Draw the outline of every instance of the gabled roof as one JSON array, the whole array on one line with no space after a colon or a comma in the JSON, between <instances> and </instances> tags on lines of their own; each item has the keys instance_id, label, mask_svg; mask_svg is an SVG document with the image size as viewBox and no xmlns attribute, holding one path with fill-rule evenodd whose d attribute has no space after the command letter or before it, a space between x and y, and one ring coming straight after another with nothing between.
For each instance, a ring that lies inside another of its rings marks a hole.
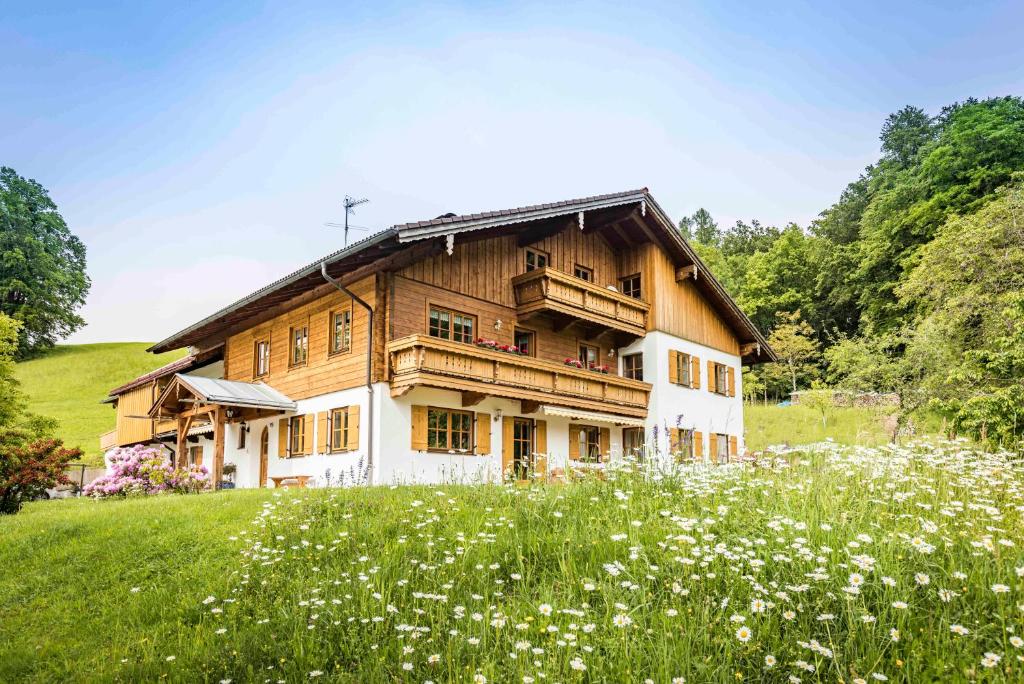
<instances>
[{"instance_id":1,"label":"gabled roof","mask_svg":"<svg viewBox=\"0 0 1024 684\"><path fill-rule=\"evenodd\" d=\"M109 397L112 398L165 376L175 373L184 372L215 360L223 349L215 349L196 354L190 354L140 376L120 386L109 391Z\"/></svg>"},{"instance_id":2,"label":"gabled roof","mask_svg":"<svg viewBox=\"0 0 1024 684\"><path fill-rule=\"evenodd\" d=\"M160 413L160 409L170 394L180 386L193 395L198 402L245 408L257 408L284 411L295 411L298 405L284 394L264 383L252 383L184 374L178 373L150 409L150 415L155 416Z\"/></svg>"},{"instance_id":3,"label":"gabled roof","mask_svg":"<svg viewBox=\"0 0 1024 684\"><path fill-rule=\"evenodd\" d=\"M558 218L588 212L622 211L618 208L636 204L644 221L657 236L661 245L679 265L696 265L700 275L693 283L727 321L742 342L758 349L758 354L744 354L754 360L775 360L775 355L762 334L738 306L679 232L676 226L645 188L502 210L462 215L446 215L433 219L395 225L339 251L330 254L259 290L151 347L150 351L161 352L195 344L232 326L241 324L266 310L325 284L320 273L321 264L325 265L329 274L335 278L369 275L375 267L386 268L406 250L415 249L415 243L428 243L438 238L461 233Z\"/></svg>"}]
</instances>

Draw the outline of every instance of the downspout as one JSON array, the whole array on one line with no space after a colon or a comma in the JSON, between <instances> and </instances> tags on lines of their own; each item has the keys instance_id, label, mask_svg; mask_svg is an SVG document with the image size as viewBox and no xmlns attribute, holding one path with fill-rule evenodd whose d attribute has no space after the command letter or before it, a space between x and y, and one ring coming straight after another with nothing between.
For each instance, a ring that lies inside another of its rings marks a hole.
<instances>
[{"instance_id":1,"label":"downspout","mask_svg":"<svg viewBox=\"0 0 1024 684\"><path fill-rule=\"evenodd\" d=\"M365 309L368 315L368 330L366 364L366 376L365 383L369 397L367 418L368 428L367 435L368 439L367 462L367 484L373 485L373 473L374 461L373 456L374 410L374 396L372 380L374 332L374 311L372 307L327 273L326 262L321 262L321 274L325 280Z\"/></svg>"}]
</instances>

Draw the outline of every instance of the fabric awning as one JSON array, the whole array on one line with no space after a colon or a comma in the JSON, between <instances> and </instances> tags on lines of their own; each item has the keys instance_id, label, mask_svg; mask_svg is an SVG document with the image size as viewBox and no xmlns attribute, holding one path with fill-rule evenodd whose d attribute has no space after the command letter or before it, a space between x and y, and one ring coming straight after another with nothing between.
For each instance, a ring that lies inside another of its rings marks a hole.
<instances>
[{"instance_id":1,"label":"fabric awning","mask_svg":"<svg viewBox=\"0 0 1024 684\"><path fill-rule=\"evenodd\" d=\"M606 423L619 426L636 427L644 427L644 420L640 418L629 417L612 414L586 411L562 406L544 405L540 411L546 415L561 417L588 423Z\"/></svg>"}]
</instances>

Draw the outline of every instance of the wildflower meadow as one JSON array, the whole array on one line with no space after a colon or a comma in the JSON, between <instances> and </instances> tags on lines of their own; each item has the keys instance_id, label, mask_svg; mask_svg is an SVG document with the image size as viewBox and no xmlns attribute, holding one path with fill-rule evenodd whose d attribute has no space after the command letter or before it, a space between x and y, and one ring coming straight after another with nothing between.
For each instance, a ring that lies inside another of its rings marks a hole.
<instances>
[{"instance_id":1,"label":"wildflower meadow","mask_svg":"<svg viewBox=\"0 0 1024 684\"><path fill-rule=\"evenodd\" d=\"M64 514L129 516L133 547L122 551L138 560L119 572L97 566L95 595L82 598L93 614L60 616L38 596L57 587L53 578L14 575L0 580L0 608L14 618L0 623L0 675L43 680L96 678L122 681L305 682L658 682L759 681L803 682L1020 681L1024 676L1024 466L1007 453L983 454L955 441L899 447L841 447L829 443L773 453L755 464L683 465L666 471L629 466L571 484L389 487L218 493L139 500L70 502ZM0 538L0 560L10 563L26 552L32 516L60 514L32 506ZM101 634L85 628L70 637L75 621L107 625ZM164 536L177 534L186 552L178 555ZM193 531L206 527L208 541Z\"/></svg>"}]
</instances>

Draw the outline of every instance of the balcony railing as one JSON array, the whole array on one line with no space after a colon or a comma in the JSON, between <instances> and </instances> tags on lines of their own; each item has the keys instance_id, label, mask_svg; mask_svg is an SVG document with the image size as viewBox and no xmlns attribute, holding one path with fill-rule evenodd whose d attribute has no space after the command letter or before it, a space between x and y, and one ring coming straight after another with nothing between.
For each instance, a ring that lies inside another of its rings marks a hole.
<instances>
[{"instance_id":1,"label":"balcony railing","mask_svg":"<svg viewBox=\"0 0 1024 684\"><path fill-rule=\"evenodd\" d=\"M414 335L391 342L388 346L390 364L392 396L400 396L419 385L472 393L607 412L636 417L646 417L651 384L612 375L572 367L560 363L492 350L469 344L452 342L423 335Z\"/></svg>"},{"instance_id":2,"label":"balcony railing","mask_svg":"<svg viewBox=\"0 0 1024 684\"><path fill-rule=\"evenodd\" d=\"M100 435L99 442L100 450L104 452L117 446L118 446L117 435L117 430L115 429Z\"/></svg>"},{"instance_id":3,"label":"balcony railing","mask_svg":"<svg viewBox=\"0 0 1024 684\"><path fill-rule=\"evenodd\" d=\"M527 272L512 279L517 307L517 316L522 320L537 313L545 312L571 319L576 319L597 327L616 330L638 336L645 335L649 305L645 302L581 279L551 268L543 268Z\"/></svg>"}]
</instances>

